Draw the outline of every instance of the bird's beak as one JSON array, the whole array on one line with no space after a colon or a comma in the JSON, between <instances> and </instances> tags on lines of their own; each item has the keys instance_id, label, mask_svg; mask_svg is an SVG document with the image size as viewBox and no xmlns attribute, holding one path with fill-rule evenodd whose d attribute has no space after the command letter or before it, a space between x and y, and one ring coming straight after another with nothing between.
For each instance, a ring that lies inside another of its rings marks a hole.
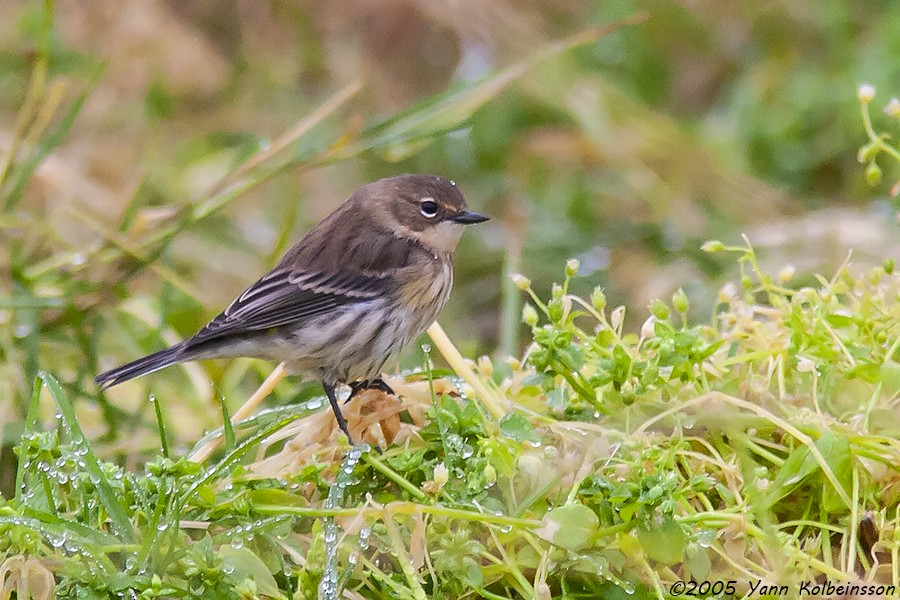
<instances>
[{"instance_id":1,"label":"bird's beak","mask_svg":"<svg viewBox=\"0 0 900 600\"><path fill-rule=\"evenodd\" d=\"M470 224L483 222L489 220L489 217L480 213L472 211L464 211L457 214L450 219L454 222L461 224Z\"/></svg>"}]
</instances>

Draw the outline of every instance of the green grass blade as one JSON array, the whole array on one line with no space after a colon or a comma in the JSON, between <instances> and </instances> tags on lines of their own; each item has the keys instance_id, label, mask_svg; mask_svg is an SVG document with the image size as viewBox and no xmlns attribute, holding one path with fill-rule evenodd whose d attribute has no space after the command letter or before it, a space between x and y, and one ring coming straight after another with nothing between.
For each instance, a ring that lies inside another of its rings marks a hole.
<instances>
[{"instance_id":1,"label":"green grass blade","mask_svg":"<svg viewBox=\"0 0 900 600\"><path fill-rule=\"evenodd\" d=\"M34 381L33 392L30 400L26 417L25 426L22 436L24 437L35 431L36 425L38 418L38 412L40 401L40 394L42 387L42 380L37 376ZM21 496L24 482L26 458L21 456L18 459L16 479L15 498L17 502L21 502Z\"/></svg>"},{"instance_id":2,"label":"green grass blade","mask_svg":"<svg viewBox=\"0 0 900 600\"><path fill-rule=\"evenodd\" d=\"M165 424L162 413L161 404L154 396L150 396L150 401L154 406L162 453L165 458L169 458L169 449Z\"/></svg>"},{"instance_id":3,"label":"green grass blade","mask_svg":"<svg viewBox=\"0 0 900 600\"><path fill-rule=\"evenodd\" d=\"M224 441L225 451L227 453L231 452L234 448L235 442L235 436L233 426L227 404L224 397L220 393L220 404L223 420Z\"/></svg>"},{"instance_id":4,"label":"green grass blade","mask_svg":"<svg viewBox=\"0 0 900 600\"><path fill-rule=\"evenodd\" d=\"M69 432L72 438L72 443L84 453L83 459L89 476L96 486L99 498L106 509L112 522L113 528L117 534L129 541L133 541L134 535L133 528L128 516L128 511L113 491L90 445L87 441L82 431L73 406L57 380L53 375L42 371L38 375L43 381L57 405L62 415L63 425Z\"/></svg>"},{"instance_id":5,"label":"green grass blade","mask_svg":"<svg viewBox=\"0 0 900 600\"><path fill-rule=\"evenodd\" d=\"M281 419L269 426L261 429L238 445L233 450L229 452L201 478L192 485L182 496L176 505L176 509L180 512L182 508L190 498L199 488L213 480L221 477L226 470L232 466L246 453L263 440L301 417L302 415L296 414Z\"/></svg>"}]
</instances>

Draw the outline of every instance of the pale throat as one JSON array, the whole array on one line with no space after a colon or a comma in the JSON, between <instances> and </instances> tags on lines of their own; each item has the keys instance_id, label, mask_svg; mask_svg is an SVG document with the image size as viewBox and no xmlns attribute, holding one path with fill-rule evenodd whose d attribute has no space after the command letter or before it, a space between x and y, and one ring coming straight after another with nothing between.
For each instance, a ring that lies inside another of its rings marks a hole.
<instances>
[{"instance_id":1,"label":"pale throat","mask_svg":"<svg viewBox=\"0 0 900 600\"><path fill-rule=\"evenodd\" d=\"M438 254L452 254L457 247L464 230L464 226L460 224L448 221L444 221L426 230L419 232L413 232L417 237L418 241L426 248Z\"/></svg>"},{"instance_id":2,"label":"pale throat","mask_svg":"<svg viewBox=\"0 0 900 600\"><path fill-rule=\"evenodd\" d=\"M437 224L425 230L417 231L400 224L395 221L393 230L395 237L414 241L436 258L453 254L460 240L464 230L464 226L460 224L446 221Z\"/></svg>"}]
</instances>

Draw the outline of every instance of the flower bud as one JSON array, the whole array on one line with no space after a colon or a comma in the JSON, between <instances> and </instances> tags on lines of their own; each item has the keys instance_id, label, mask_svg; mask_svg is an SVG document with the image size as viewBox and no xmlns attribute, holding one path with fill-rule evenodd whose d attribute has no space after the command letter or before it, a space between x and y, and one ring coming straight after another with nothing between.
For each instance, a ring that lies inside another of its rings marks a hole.
<instances>
[{"instance_id":1,"label":"flower bud","mask_svg":"<svg viewBox=\"0 0 900 600\"><path fill-rule=\"evenodd\" d=\"M423 491L430 494L439 494L449 479L449 471L444 463L440 463L434 467L434 473L432 481L426 481L422 486Z\"/></svg>"},{"instance_id":2,"label":"flower bud","mask_svg":"<svg viewBox=\"0 0 900 600\"><path fill-rule=\"evenodd\" d=\"M554 283L551 289L551 296L552 300L558 300L562 298L563 294L563 289L561 285Z\"/></svg>"},{"instance_id":3,"label":"flower bud","mask_svg":"<svg viewBox=\"0 0 900 600\"><path fill-rule=\"evenodd\" d=\"M799 372L804 373L811 372L815 370L815 366L814 362L810 359L802 356L798 356L796 370Z\"/></svg>"},{"instance_id":4,"label":"flower bud","mask_svg":"<svg viewBox=\"0 0 900 600\"><path fill-rule=\"evenodd\" d=\"M617 332L621 330L620 329L624 320L626 310L625 306L618 306L611 312L610 317L610 324L613 330Z\"/></svg>"},{"instance_id":5,"label":"flower bud","mask_svg":"<svg viewBox=\"0 0 900 600\"><path fill-rule=\"evenodd\" d=\"M900 119L900 100L896 97L892 97L888 103L885 107L885 113L890 116L895 118Z\"/></svg>"},{"instance_id":6,"label":"flower bud","mask_svg":"<svg viewBox=\"0 0 900 600\"><path fill-rule=\"evenodd\" d=\"M441 487L446 484L449 478L449 470L443 462L435 466L434 471L434 476L433 480L437 486Z\"/></svg>"},{"instance_id":7,"label":"flower bud","mask_svg":"<svg viewBox=\"0 0 900 600\"><path fill-rule=\"evenodd\" d=\"M875 95L876 91L875 87L870 84L865 83L858 86L857 92L857 96L860 101L863 105L869 104L873 99Z\"/></svg>"},{"instance_id":8,"label":"flower bud","mask_svg":"<svg viewBox=\"0 0 900 600\"><path fill-rule=\"evenodd\" d=\"M579 270L580 264L579 259L571 258L566 262L565 271L567 277L573 277L577 275Z\"/></svg>"},{"instance_id":9,"label":"flower bud","mask_svg":"<svg viewBox=\"0 0 900 600\"><path fill-rule=\"evenodd\" d=\"M680 288L672 295L672 303L675 310L681 314L685 314L688 310L690 305L686 294L683 289L684 288Z\"/></svg>"},{"instance_id":10,"label":"flower bud","mask_svg":"<svg viewBox=\"0 0 900 600\"><path fill-rule=\"evenodd\" d=\"M597 286L594 289L591 295L591 301L593 306L597 311L602 312L607 304L607 300L604 292L601 287Z\"/></svg>"},{"instance_id":11,"label":"flower bud","mask_svg":"<svg viewBox=\"0 0 900 600\"><path fill-rule=\"evenodd\" d=\"M790 281L793 277L797 269L792 265L786 265L779 271L778 275L778 279L782 282L786 282Z\"/></svg>"},{"instance_id":12,"label":"flower bud","mask_svg":"<svg viewBox=\"0 0 900 600\"><path fill-rule=\"evenodd\" d=\"M868 184L872 186L877 185L881 181L882 177L882 170L875 161L870 162L865 171L865 177Z\"/></svg>"},{"instance_id":13,"label":"flower bud","mask_svg":"<svg viewBox=\"0 0 900 600\"><path fill-rule=\"evenodd\" d=\"M885 273L885 274L889 275L893 273L895 267L895 263L893 258L885 258L882 264L882 267Z\"/></svg>"},{"instance_id":14,"label":"flower bud","mask_svg":"<svg viewBox=\"0 0 900 600\"><path fill-rule=\"evenodd\" d=\"M478 372L486 377L492 377L494 369L492 362L488 356L480 356L477 362Z\"/></svg>"},{"instance_id":15,"label":"flower bud","mask_svg":"<svg viewBox=\"0 0 900 600\"><path fill-rule=\"evenodd\" d=\"M648 339L655 335L655 325L657 321L655 316L652 315L646 319L641 328L640 333L641 338Z\"/></svg>"},{"instance_id":16,"label":"flower bud","mask_svg":"<svg viewBox=\"0 0 900 600\"><path fill-rule=\"evenodd\" d=\"M733 300L737 298L737 289L735 284L731 282L727 282L720 290L717 299L718 303L730 304Z\"/></svg>"},{"instance_id":17,"label":"flower bud","mask_svg":"<svg viewBox=\"0 0 900 600\"><path fill-rule=\"evenodd\" d=\"M530 304L526 303L522 309L522 320L527 326L533 327L537 324L538 320L538 314L535 308Z\"/></svg>"},{"instance_id":18,"label":"flower bud","mask_svg":"<svg viewBox=\"0 0 900 600\"><path fill-rule=\"evenodd\" d=\"M708 253L719 252L723 251L725 248L724 244L718 240L711 240L706 242L701 245L701 250Z\"/></svg>"},{"instance_id":19,"label":"flower bud","mask_svg":"<svg viewBox=\"0 0 900 600\"><path fill-rule=\"evenodd\" d=\"M523 291L527 291L531 286L532 281L523 275L517 273L510 276L514 284L519 290Z\"/></svg>"},{"instance_id":20,"label":"flower bud","mask_svg":"<svg viewBox=\"0 0 900 600\"><path fill-rule=\"evenodd\" d=\"M649 307L650 311L657 319L661 321L665 321L669 316L670 311L668 306L659 299L654 299L651 303Z\"/></svg>"}]
</instances>

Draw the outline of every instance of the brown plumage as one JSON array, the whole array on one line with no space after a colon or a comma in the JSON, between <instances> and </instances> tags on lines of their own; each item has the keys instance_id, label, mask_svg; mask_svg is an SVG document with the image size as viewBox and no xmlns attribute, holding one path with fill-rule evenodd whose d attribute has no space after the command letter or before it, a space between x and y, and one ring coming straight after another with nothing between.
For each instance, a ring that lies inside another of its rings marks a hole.
<instances>
[{"instance_id":1,"label":"brown plumage","mask_svg":"<svg viewBox=\"0 0 900 600\"><path fill-rule=\"evenodd\" d=\"M380 369L389 357L423 333L447 302L452 285L452 258L465 224L486 221L487 217L469 210L461 193L452 182L434 175L401 175L364 185L290 249L274 269L245 290L232 304L192 337L179 344L99 375L95 381L105 388L180 362L212 358L255 357L283 361L291 372L320 378L341 429L350 437L335 397L336 384L350 384L355 392L371 384L390 390L379 378Z\"/></svg>"}]
</instances>

